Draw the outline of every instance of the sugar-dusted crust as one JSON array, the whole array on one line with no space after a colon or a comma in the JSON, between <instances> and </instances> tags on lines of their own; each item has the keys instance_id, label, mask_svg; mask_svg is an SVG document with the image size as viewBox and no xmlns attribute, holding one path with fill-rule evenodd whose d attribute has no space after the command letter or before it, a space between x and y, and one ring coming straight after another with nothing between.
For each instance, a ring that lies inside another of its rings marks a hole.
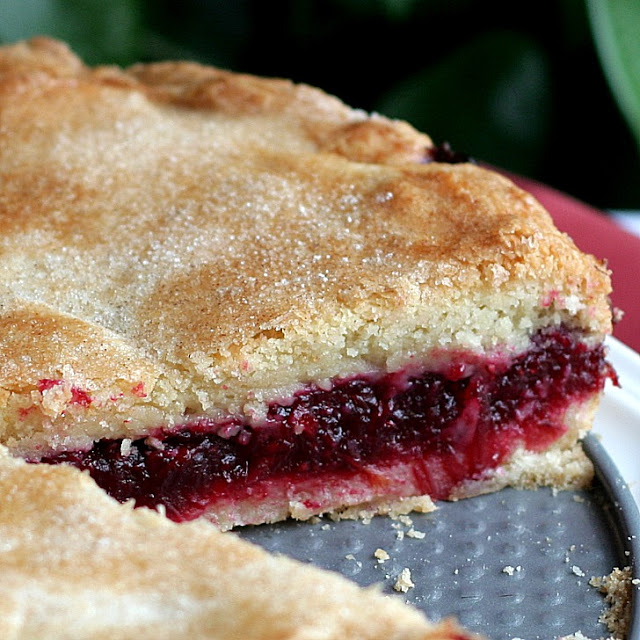
<instances>
[{"instance_id":1,"label":"sugar-dusted crust","mask_svg":"<svg viewBox=\"0 0 640 640\"><path fill-rule=\"evenodd\" d=\"M109 67L88 69L63 45L45 38L0 49L0 348L0 441L17 453L85 446L97 438L137 436L156 426L177 423L194 414L259 416L267 400L289 395L299 384L374 369L391 369L447 351L508 352L525 349L532 331L559 322L584 330L588 340L599 341L610 329L609 276L601 263L579 252L532 197L496 173L468 164L420 163L432 141L406 124L354 110L318 90L281 80L262 79L186 63L143 64L125 71Z\"/></svg>"},{"instance_id":2,"label":"sugar-dusted crust","mask_svg":"<svg viewBox=\"0 0 640 640\"><path fill-rule=\"evenodd\" d=\"M118 504L103 493L85 474L65 466L30 465L13 458L0 446L0 636L4 639L136 639L274 639L463 640L470 637L450 621L431 625L420 612L374 590L363 590L340 576L267 553L204 522L177 525L151 511Z\"/></svg>"}]
</instances>

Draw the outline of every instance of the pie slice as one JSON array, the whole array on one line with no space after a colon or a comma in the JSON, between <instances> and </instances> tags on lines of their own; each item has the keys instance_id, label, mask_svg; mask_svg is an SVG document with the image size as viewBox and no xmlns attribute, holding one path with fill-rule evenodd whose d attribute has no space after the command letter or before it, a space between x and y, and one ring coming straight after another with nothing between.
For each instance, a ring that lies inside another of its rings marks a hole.
<instances>
[{"instance_id":1,"label":"pie slice","mask_svg":"<svg viewBox=\"0 0 640 640\"><path fill-rule=\"evenodd\" d=\"M371 589L366 590L340 576L270 554L203 521L177 524L147 509L134 510L109 498L84 474L64 466L31 465L12 457L0 446L0 575L0 635L3 639L162 640L272 640L276 639L359 640L472 640L452 620L431 625L422 614L396 598Z\"/></svg>"},{"instance_id":2,"label":"pie slice","mask_svg":"<svg viewBox=\"0 0 640 640\"><path fill-rule=\"evenodd\" d=\"M176 522L205 517L222 528L323 514L347 515L432 508L432 501L467 496L509 485L575 487L590 481L591 467L578 442L589 427L606 379L615 377L605 358L604 337L611 332L610 281L606 266L579 251L535 199L498 174L465 161L407 124L352 109L315 88L179 62L89 69L61 43L40 39L0 49L0 444L31 463L66 464L85 470L116 500L159 509Z\"/></svg>"}]
</instances>

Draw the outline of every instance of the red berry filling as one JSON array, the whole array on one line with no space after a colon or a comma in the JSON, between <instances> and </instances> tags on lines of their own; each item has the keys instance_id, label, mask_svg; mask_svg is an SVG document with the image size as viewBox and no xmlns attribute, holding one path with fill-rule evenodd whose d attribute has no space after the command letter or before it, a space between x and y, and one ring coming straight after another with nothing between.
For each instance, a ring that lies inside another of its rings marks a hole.
<instances>
[{"instance_id":1,"label":"red berry filling","mask_svg":"<svg viewBox=\"0 0 640 640\"><path fill-rule=\"evenodd\" d=\"M165 505L168 516L177 521L192 519L215 507L217 502L256 496L277 482L290 487L313 477L376 482L370 470L375 466L376 471L402 463L411 464L414 489L435 499L446 499L457 485L499 465L521 442L530 450L542 450L564 433L563 414L568 405L602 389L606 379L616 376L605 361L603 346L589 348L565 328L537 333L528 351L507 363L461 361L446 373L425 371L414 375L407 371L381 375L365 375L335 381L330 390L311 385L295 394L289 404L272 403L262 423L251 425L236 417L216 422L202 417L166 434L160 430L156 437L137 440L124 447L122 440L101 440L88 451L63 452L43 458L42 463L66 462L89 471L98 484L120 501L135 499L137 506ZM402 487L390 488L397 495L404 495Z\"/></svg>"},{"instance_id":2,"label":"red berry filling","mask_svg":"<svg viewBox=\"0 0 640 640\"><path fill-rule=\"evenodd\" d=\"M427 163L433 162L453 164L470 162L475 164L475 161L469 155L452 149L449 143L445 141L440 145L429 147L426 151L424 162Z\"/></svg>"}]
</instances>

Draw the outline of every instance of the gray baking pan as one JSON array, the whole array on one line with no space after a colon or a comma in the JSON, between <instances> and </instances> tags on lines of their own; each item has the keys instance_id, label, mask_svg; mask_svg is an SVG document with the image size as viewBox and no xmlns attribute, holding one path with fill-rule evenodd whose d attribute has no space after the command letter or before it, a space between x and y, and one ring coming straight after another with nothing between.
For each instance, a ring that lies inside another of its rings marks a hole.
<instances>
[{"instance_id":1,"label":"gray baking pan","mask_svg":"<svg viewBox=\"0 0 640 640\"><path fill-rule=\"evenodd\" d=\"M416 514L397 520L384 517L373 518L370 523L322 519L312 523L289 522L241 529L240 535L274 552L281 553L342 574L364 586L380 584L384 592L413 604L434 620L453 615L470 630L477 631L494 640L549 640L578 632L593 639L611 635L599 618L606 608L603 595L588 581L610 574L615 567L631 567L633 579L637 576L636 560L639 556L640 516L632 495L596 436L589 435L584 447L596 466L597 476L592 488L583 491L555 492L545 489L530 491L507 489L497 493L452 503L439 503L436 513ZM637 587L632 587L630 640L640 640L640 622L636 597Z\"/></svg>"}]
</instances>

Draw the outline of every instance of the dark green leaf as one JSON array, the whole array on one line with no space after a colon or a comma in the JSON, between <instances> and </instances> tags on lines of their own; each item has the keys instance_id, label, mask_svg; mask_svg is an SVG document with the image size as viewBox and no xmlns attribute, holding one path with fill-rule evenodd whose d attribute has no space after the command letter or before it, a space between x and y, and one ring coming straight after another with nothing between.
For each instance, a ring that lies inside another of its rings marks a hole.
<instances>
[{"instance_id":1,"label":"dark green leaf","mask_svg":"<svg viewBox=\"0 0 640 640\"><path fill-rule=\"evenodd\" d=\"M636 0L587 0L588 11L596 45L607 79L618 104L640 147L640 2Z\"/></svg>"},{"instance_id":2,"label":"dark green leaf","mask_svg":"<svg viewBox=\"0 0 640 640\"><path fill-rule=\"evenodd\" d=\"M0 0L0 41L11 42L39 35L46 35L64 40L87 62L91 64L110 62L124 64L128 64L134 61L139 52L141 24L140 0L55 0Z\"/></svg>"},{"instance_id":3,"label":"dark green leaf","mask_svg":"<svg viewBox=\"0 0 640 640\"><path fill-rule=\"evenodd\" d=\"M435 142L449 141L454 149L468 153L480 159L526 173L537 163L544 146L549 126L550 108L549 70L545 57L536 44L526 37L510 32L500 31L485 34L460 47L452 54L415 75L406 79L389 91L377 107L382 113L410 121L414 126L429 133Z\"/></svg>"}]
</instances>

